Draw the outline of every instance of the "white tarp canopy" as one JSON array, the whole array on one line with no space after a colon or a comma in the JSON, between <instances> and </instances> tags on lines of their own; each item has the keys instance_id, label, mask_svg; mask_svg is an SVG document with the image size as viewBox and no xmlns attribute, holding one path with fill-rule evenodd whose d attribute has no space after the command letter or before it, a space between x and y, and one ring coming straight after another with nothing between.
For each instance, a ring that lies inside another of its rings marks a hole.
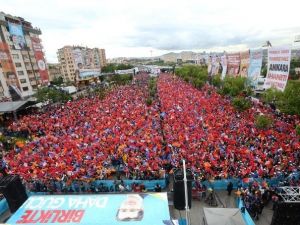
<instances>
[{"instance_id":1,"label":"white tarp canopy","mask_svg":"<svg viewBox=\"0 0 300 225\"><path fill-rule=\"evenodd\" d=\"M28 102L30 100L26 100L22 101L16 101L4 102L0 102L0 111L1 113L12 112L17 110Z\"/></svg>"},{"instance_id":2,"label":"white tarp canopy","mask_svg":"<svg viewBox=\"0 0 300 225\"><path fill-rule=\"evenodd\" d=\"M205 219L206 225L246 225L245 221L243 219L240 209L236 208L203 208L204 210Z\"/></svg>"}]
</instances>

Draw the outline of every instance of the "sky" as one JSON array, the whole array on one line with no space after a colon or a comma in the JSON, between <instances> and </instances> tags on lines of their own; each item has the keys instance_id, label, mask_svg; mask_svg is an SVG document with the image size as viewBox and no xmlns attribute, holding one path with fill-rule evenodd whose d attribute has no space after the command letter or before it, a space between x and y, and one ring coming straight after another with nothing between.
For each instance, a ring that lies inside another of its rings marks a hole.
<instances>
[{"instance_id":1,"label":"sky","mask_svg":"<svg viewBox=\"0 0 300 225\"><path fill-rule=\"evenodd\" d=\"M81 45L91 47L105 48L107 58L120 57L143 57L158 56L170 52L178 52L183 50L204 51L239 51L251 48L260 48L268 39L273 46L292 45L296 35L300 34L299 12L300 2L296 0L288 0L282 1L272 0L184 0L180 1L175 0L81 0L0 0L0 10L14 16L19 16L32 23L33 27L39 27L42 32L41 38L46 56L47 62L57 62L56 51L65 45Z\"/></svg>"}]
</instances>

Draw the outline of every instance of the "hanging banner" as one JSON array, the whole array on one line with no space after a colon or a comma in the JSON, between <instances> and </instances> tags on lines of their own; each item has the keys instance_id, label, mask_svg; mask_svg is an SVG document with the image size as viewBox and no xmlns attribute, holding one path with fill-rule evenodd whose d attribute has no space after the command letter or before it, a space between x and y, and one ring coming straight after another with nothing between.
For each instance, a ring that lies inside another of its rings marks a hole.
<instances>
[{"instance_id":1,"label":"hanging banner","mask_svg":"<svg viewBox=\"0 0 300 225\"><path fill-rule=\"evenodd\" d=\"M220 58L217 56L213 56L212 59L212 68L211 75L217 75L219 73L220 63Z\"/></svg>"},{"instance_id":2,"label":"hanging banner","mask_svg":"<svg viewBox=\"0 0 300 225\"><path fill-rule=\"evenodd\" d=\"M22 27L22 25L9 22L8 23L9 32L12 38L12 40L14 44L15 49L19 49L17 50L23 49L26 45L26 44Z\"/></svg>"},{"instance_id":3,"label":"hanging banner","mask_svg":"<svg viewBox=\"0 0 300 225\"><path fill-rule=\"evenodd\" d=\"M291 56L291 48L289 47L274 47L268 49L268 70L266 79L263 87L267 89L273 87L279 90L284 91L288 79L289 73L290 62Z\"/></svg>"},{"instance_id":4,"label":"hanging banner","mask_svg":"<svg viewBox=\"0 0 300 225\"><path fill-rule=\"evenodd\" d=\"M262 60L262 49L257 49L259 50L250 50L250 62L248 70L248 79L249 81L251 86L256 87L258 82L258 78L259 78L261 74Z\"/></svg>"},{"instance_id":5,"label":"hanging banner","mask_svg":"<svg viewBox=\"0 0 300 225\"><path fill-rule=\"evenodd\" d=\"M240 60L240 53L230 53L232 54L227 54L227 74L231 76L238 76L239 72Z\"/></svg>"},{"instance_id":6,"label":"hanging banner","mask_svg":"<svg viewBox=\"0 0 300 225\"><path fill-rule=\"evenodd\" d=\"M250 56L249 51L249 50L244 52L240 52L240 76L243 77L247 77L248 73L249 64L250 60Z\"/></svg>"},{"instance_id":7,"label":"hanging banner","mask_svg":"<svg viewBox=\"0 0 300 225\"><path fill-rule=\"evenodd\" d=\"M73 53L73 57L75 62L75 66L76 68L74 69L79 69L83 67L84 64L83 59L82 53L80 48L76 48L71 52Z\"/></svg>"},{"instance_id":8,"label":"hanging banner","mask_svg":"<svg viewBox=\"0 0 300 225\"><path fill-rule=\"evenodd\" d=\"M221 79L223 80L225 78L227 70L227 59L226 55L222 55L224 56L221 56L221 62L222 70Z\"/></svg>"},{"instance_id":9,"label":"hanging banner","mask_svg":"<svg viewBox=\"0 0 300 225\"><path fill-rule=\"evenodd\" d=\"M1 68L4 75L5 79L7 82L7 86L11 89L15 90L15 93L16 91L18 95L21 95L20 86L19 81L17 77L15 68L11 56L10 57L9 47L6 43L0 42L0 58Z\"/></svg>"},{"instance_id":10,"label":"hanging banner","mask_svg":"<svg viewBox=\"0 0 300 225\"><path fill-rule=\"evenodd\" d=\"M168 204L167 193L149 193L135 194L132 193L128 194L82 195L57 195L31 196L9 219L7 223L12 225L21 224L34 224L39 225L46 224L57 225L62 224L77 225L95 225L99 224L106 225L153 225L166 225L164 221L170 219L169 209Z\"/></svg>"},{"instance_id":11,"label":"hanging banner","mask_svg":"<svg viewBox=\"0 0 300 225\"><path fill-rule=\"evenodd\" d=\"M42 49L41 43L39 38L31 37L31 41L35 57L38 66L39 72L41 79L42 83L48 83L49 81L49 77L48 72L47 70L45 61L44 56Z\"/></svg>"},{"instance_id":12,"label":"hanging banner","mask_svg":"<svg viewBox=\"0 0 300 225\"><path fill-rule=\"evenodd\" d=\"M212 57L210 56L208 56L207 60L207 64L208 76L211 76L212 70Z\"/></svg>"}]
</instances>

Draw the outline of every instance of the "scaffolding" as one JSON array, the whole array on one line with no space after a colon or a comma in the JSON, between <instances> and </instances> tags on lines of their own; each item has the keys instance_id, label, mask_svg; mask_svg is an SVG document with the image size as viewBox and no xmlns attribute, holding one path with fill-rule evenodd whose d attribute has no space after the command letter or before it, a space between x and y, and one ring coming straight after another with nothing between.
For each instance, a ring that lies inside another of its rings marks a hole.
<instances>
[{"instance_id":1,"label":"scaffolding","mask_svg":"<svg viewBox=\"0 0 300 225\"><path fill-rule=\"evenodd\" d=\"M300 203L300 187L286 186L282 187L279 187L279 191L280 190L278 194L282 197L283 201L287 203Z\"/></svg>"}]
</instances>

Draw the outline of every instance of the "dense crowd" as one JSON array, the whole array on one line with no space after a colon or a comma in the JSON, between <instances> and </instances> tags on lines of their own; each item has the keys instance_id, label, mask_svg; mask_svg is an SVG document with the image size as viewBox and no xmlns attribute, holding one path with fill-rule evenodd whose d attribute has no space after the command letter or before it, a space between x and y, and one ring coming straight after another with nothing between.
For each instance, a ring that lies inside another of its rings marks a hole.
<instances>
[{"instance_id":1,"label":"dense crowd","mask_svg":"<svg viewBox=\"0 0 300 225\"><path fill-rule=\"evenodd\" d=\"M171 167L178 167L181 160L185 157L188 167L201 179L213 179L233 177L239 178L256 177L268 178L276 176L285 172L290 173L300 170L300 148L299 139L296 135L294 129L297 118L290 118L273 114L271 109L257 103L253 103L253 107L245 112L239 113L230 105L230 100L219 95L213 87L206 85L200 90L196 89L179 79L168 74L162 74L159 78L157 84L158 92L157 99L148 107L145 102L148 94L147 89L147 82L134 82L135 84L119 87L109 92L107 96L102 100L96 97L87 97L49 108L47 112L28 115L11 124L9 129L13 131L27 130L34 140L17 147L4 156L9 172L20 174L23 179L29 183L38 180L44 184L48 184L52 180L64 180L68 189L73 181L90 183L95 180L108 179L115 173L122 172L126 179L156 179L164 177L164 170L168 172ZM261 130L256 128L254 123L255 115L266 114L272 117L275 121L271 129Z\"/></svg>"}]
</instances>

